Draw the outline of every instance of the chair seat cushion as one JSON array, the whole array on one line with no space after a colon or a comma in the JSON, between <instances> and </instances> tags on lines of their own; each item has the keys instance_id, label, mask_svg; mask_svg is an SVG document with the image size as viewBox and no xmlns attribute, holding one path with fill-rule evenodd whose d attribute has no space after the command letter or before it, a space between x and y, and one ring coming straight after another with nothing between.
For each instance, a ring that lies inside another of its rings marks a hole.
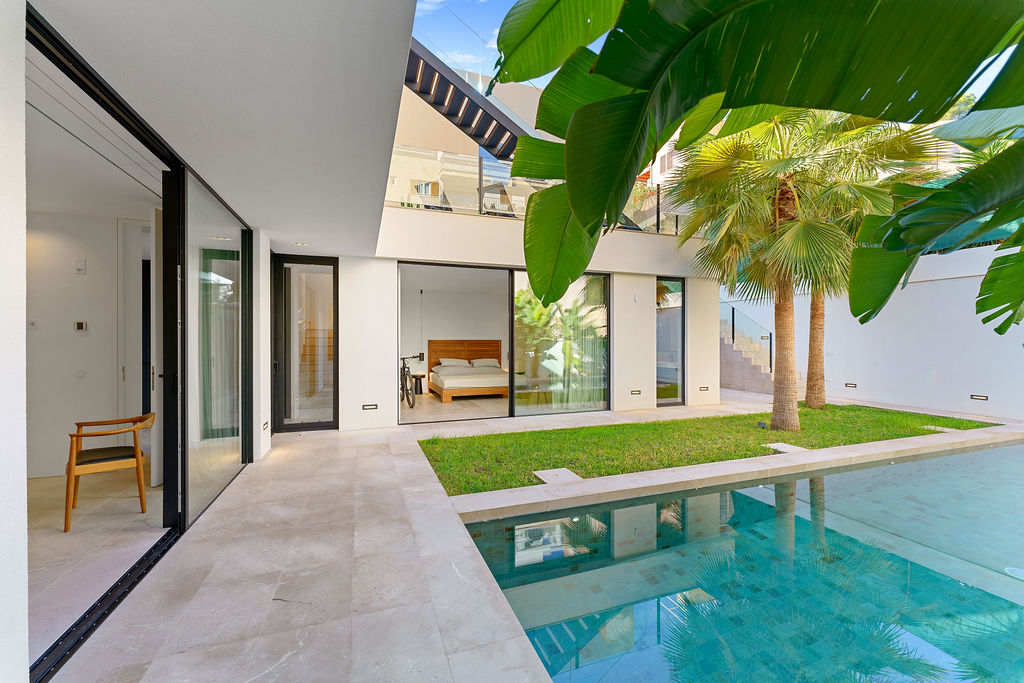
<instances>
[{"instance_id":1,"label":"chair seat cushion","mask_svg":"<svg viewBox=\"0 0 1024 683\"><path fill-rule=\"evenodd\" d=\"M75 463L79 465L116 461L121 460L134 460L134 446L115 446L113 447L106 447L86 449L79 452Z\"/></svg>"}]
</instances>

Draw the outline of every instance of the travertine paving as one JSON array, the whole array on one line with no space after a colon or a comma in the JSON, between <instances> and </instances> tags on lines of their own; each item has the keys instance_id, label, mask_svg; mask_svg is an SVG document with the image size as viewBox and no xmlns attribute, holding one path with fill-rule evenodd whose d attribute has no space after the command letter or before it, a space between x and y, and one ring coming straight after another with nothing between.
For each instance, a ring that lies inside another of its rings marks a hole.
<instances>
[{"instance_id":1,"label":"travertine paving","mask_svg":"<svg viewBox=\"0 0 1024 683\"><path fill-rule=\"evenodd\" d=\"M461 435L765 411L771 401L769 396L725 391L720 406L546 416L413 426L357 432L317 432L277 436L268 456L246 468L232 484L58 674L58 681L243 681L247 680L410 681L545 681L547 674L514 614L417 444L417 440L436 434ZM742 469L748 461L718 464ZM767 456L794 459L810 455Z\"/></svg>"}]
</instances>

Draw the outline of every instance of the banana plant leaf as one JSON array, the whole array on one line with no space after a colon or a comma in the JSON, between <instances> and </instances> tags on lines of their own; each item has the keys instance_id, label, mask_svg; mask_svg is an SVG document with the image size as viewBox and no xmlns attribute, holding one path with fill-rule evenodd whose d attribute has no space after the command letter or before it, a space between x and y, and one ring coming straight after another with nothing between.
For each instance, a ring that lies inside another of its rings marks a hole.
<instances>
[{"instance_id":1,"label":"banana plant leaf","mask_svg":"<svg viewBox=\"0 0 1024 683\"><path fill-rule=\"evenodd\" d=\"M1016 246L1024 231L1019 225L1024 213L1024 144L1016 144L956 180L905 206L888 218L872 216L866 218L857 239L872 244L854 250L851 272L850 311L864 324L880 312L900 282L908 277L918 256L938 249L941 242L956 234L957 240L949 249L954 250L984 240L1001 228L1012 228L1013 234L1005 241ZM1024 274L1018 253L995 259L987 274L977 301L977 310L985 323L1005 315L994 330L1001 335L1021 319L1021 300L1024 296Z\"/></svg>"},{"instance_id":2,"label":"banana plant leaf","mask_svg":"<svg viewBox=\"0 0 1024 683\"><path fill-rule=\"evenodd\" d=\"M1024 105L999 109L975 110L961 119L936 127L932 133L938 138L955 142L972 150L983 147L996 138L1005 137L1013 139L1024 137ZM1024 93L1024 88L1019 92Z\"/></svg>"},{"instance_id":3,"label":"banana plant leaf","mask_svg":"<svg viewBox=\"0 0 1024 683\"><path fill-rule=\"evenodd\" d=\"M591 72L598 55L586 47L580 47L569 57L542 92L538 105L536 124L537 128L563 139L566 137L569 121L574 111L583 105L630 93L632 89Z\"/></svg>"},{"instance_id":4,"label":"banana plant leaf","mask_svg":"<svg viewBox=\"0 0 1024 683\"><path fill-rule=\"evenodd\" d=\"M626 0L595 61L585 71L583 53L573 78L590 80L610 89L610 81L624 87L626 91L564 104L550 127L564 134L565 177L569 208L581 225L616 224L640 170L660 143L708 96L724 92L719 109L737 109L759 105L829 109L877 119L922 122L937 120L968 88L980 66L1012 42L1024 10L1019 0L763 0L754 3L729 0ZM605 25L597 21L583 33L575 21L587 21L589 9L576 8L573 19L561 11L572 7L570 0L520 1L506 19L508 27L498 79L515 80L551 70L553 61L569 54ZM963 212L949 206L916 217L918 233L963 218ZM570 283L586 269L584 263L575 271L548 281ZM536 50L529 46L535 35L557 44ZM555 38L551 27L566 22L567 30ZM556 300L563 292L556 288L542 294ZM556 219L549 228L552 235L561 232ZM534 220L556 215L537 211ZM567 83L571 71L563 67Z\"/></svg>"},{"instance_id":5,"label":"banana plant leaf","mask_svg":"<svg viewBox=\"0 0 1024 683\"><path fill-rule=\"evenodd\" d=\"M559 67L578 46L590 44L612 27L622 5L622 0L519 0L509 11L502 23L496 41L500 57L496 65L497 74L494 80L499 82L522 81L549 73Z\"/></svg>"},{"instance_id":6,"label":"banana plant leaf","mask_svg":"<svg viewBox=\"0 0 1024 683\"><path fill-rule=\"evenodd\" d=\"M552 292L559 291L563 293L578 276L572 274L583 271L589 263L597 244L600 225L583 226L573 214L569 206L566 185L562 184L533 193L528 200L524 233L524 250L530 284L533 289L545 307L553 303L561 296L552 296ZM558 230L552 230L551 226L559 226Z\"/></svg>"}]
</instances>

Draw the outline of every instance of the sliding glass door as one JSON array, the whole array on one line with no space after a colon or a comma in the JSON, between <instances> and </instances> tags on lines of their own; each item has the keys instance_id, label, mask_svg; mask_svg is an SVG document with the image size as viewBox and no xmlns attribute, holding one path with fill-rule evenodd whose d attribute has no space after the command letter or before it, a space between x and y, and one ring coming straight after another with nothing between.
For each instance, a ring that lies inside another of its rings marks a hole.
<instances>
[{"instance_id":1,"label":"sliding glass door","mask_svg":"<svg viewBox=\"0 0 1024 683\"><path fill-rule=\"evenodd\" d=\"M186 483L185 494L187 523L191 524L243 467L242 442L242 233L244 228L224 206L201 182L189 175L188 186L186 361L188 398L187 405Z\"/></svg>"},{"instance_id":2,"label":"sliding glass door","mask_svg":"<svg viewBox=\"0 0 1024 683\"><path fill-rule=\"evenodd\" d=\"M274 432L338 428L338 365L336 323L337 318L338 258L299 256L273 254L273 336L274 340L273 411Z\"/></svg>"},{"instance_id":3,"label":"sliding glass door","mask_svg":"<svg viewBox=\"0 0 1024 683\"><path fill-rule=\"evenodd\" d=\"M682 279L674 278L659 278L657 282L656 299L657 350L656 391L658 405L675 405L682 404L684 400L683 372L684 364L684 283Z\"/></svg>"},{"instance_id":4,"label":"sliding glass door","mask_svg":"<svg viewBox=\"0 0 1024 683\"><path fill-rule=\"evenodd\" d=\"M515 272L514 277L513 315L514 389L514 410L516 416L552 413L604 410L609 408L608 276L587 274L572 284L560 300L544 308L534 295L525 272Z\"/></svg>"}]
</instances>

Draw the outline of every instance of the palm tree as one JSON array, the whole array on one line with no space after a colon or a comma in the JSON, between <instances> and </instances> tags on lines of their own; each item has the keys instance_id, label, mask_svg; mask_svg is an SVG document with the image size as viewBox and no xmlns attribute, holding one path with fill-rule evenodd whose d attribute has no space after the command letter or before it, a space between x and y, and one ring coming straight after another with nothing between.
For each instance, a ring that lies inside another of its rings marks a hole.
<instances>
[{"instance_id":1,"label":"palm tree","mask_svg":"<svg viewBox=\"0 0 1024 683\"><path fill-rule=\"evenodd\" d=\"M905 130L898 125L844 114L804 109L787 109L749 129L723 137L707 136L685 149L667 193L668 200L692 209L680 231L680 245L699 233L707 241L697 252L696 267L705 276L719 280L731 294L774 303L776 336L771 429L799 431L798 396L795 356L794 293L803 290L812 293L812 340L808 371L808 404L815 408L824 405L824 297L841 293L848 280L854 228L863 214L891 211L892 201L884 184L918 173L914 164L931 154L931 138L920 128Z\"/></svg>"}]
</instances>

